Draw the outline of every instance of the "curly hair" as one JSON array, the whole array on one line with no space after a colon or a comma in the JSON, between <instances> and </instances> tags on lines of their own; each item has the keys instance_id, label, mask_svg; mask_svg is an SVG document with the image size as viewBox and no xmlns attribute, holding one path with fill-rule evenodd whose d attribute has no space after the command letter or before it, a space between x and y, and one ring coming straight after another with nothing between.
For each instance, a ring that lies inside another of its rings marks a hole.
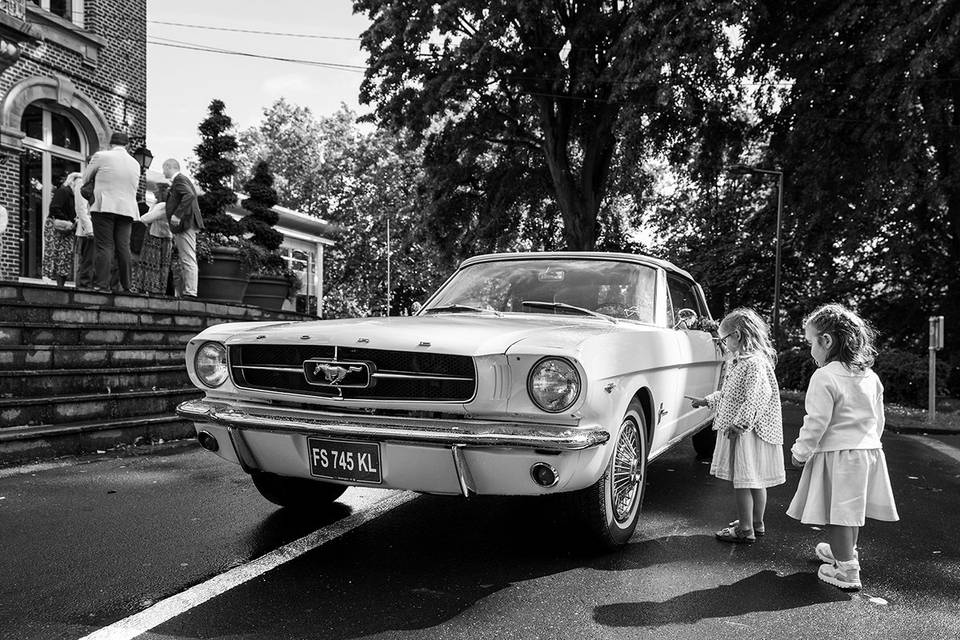
<instances>
[{"instance_id":1,"label":"curly hair","mask_svg":"<svg viewBox=\"0 0 960 640\"><path fill-rule=\"evenodd\" d=\"M735 309L726 314L720 324L721 327L739 331L741 348L744 353L760 353L768 358L774 365L777 360L777 353L770 337L770 330L768 324L752 309L743 307Z\"/></svg>"},{"instance_id":2,"label":"curly hair","mask_svg":"<svg viewBox=\"0 0 960 640\"><path fill-rule=\"evenodd\" d=\"M851 369L862 371L873 366L877 353L874 344L876 337L876 332L869 324L855 313L839 304L822 305L806 317L803 326L811 325L819 334L830 334L833 338L833 343L826 357L826 362L838 361Z\"/></svg>"}]
</instances>

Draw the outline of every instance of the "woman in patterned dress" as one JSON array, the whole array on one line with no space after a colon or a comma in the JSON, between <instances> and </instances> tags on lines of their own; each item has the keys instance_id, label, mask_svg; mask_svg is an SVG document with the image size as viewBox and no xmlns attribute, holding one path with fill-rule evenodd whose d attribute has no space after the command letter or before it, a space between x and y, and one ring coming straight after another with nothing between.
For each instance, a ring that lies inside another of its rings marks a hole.
<instances>
[{"instance_id":1,"label":"woman in patterned dress","mask_svg":"<svg viewBox=\"0 0 960 640\"><path fill-rule=\"evenodd\" d=\"M65 178L63 183L53 194L43 232L44 244L42 263L42 275L46 278L54 279L61 288L72 276L75 239L76 219L73 185L79 174L72 173Z\"/></svg>"},{"instance_id":2,"label":"woman in patterned dress","mask_svg":"<svg viewBox=\"0 0 960 640\"><path fill-rule=\"evenodd\" d=\"M165 294L171 266L172 235L165 211L165 202L168 185L161 183L156 188L157 203L145 214L139 218L141 222L149 226L143 242L138 263L134 273L134 286L141 293L160 295Z\"/></svg>"}]
</instances>

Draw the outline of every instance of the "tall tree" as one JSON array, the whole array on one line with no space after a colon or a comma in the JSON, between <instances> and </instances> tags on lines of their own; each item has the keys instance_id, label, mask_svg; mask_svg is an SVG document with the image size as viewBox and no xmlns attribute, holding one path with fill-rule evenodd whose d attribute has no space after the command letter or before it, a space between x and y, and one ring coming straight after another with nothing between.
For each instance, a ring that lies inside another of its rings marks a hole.
<instances>
[{"instance_id":1,"label":"tall tree","mask_svg":"<svg viewBox=\"0 0 960 640\"><path fill-rule=\"evenodd\" d=\"M545 168L551 195L562 216L564 245L572 249L593 249L598 241L598 221L606 199L615 155L624 148L677 145L708 120L714 106L727 100L724 52L729 43L722 27L734 18L733 3L697 0L687 2L591 0L544 3L539 0L444 0L440 2L410 2L398 0L354 0L354 9L369 16L373 25L362 35L362 45L370 55L360 100L377 105L375 119L392 130L407 133L409 144L418 145L426 138L432 150L426 161L474 152L482 145L507 162L490 162L490 176L516 165L515 154L529 153L528 171ZM502 196L501 183L491 179L487 198Z\"/></svg>"},{"instance_id":2,"label":"tall tree","mask_svg":"<svg viewBox=\"0 0 960 640\"><path fill-rule=\"evenodd\" d=\"M924 339L925 318L931 312L960 317L960 157L960 2L868 2L864 0L789 0L752 3L744 18L745 69L773 81L757 93L757 104L766 115L763 125L771 132L770 162L780 162L787 173L788 227L803 239L801 275L811 283L811 302L838 297L837 284L880 324L887 339L917 343ZM953 329L950 342L960 341L960 331Z\"/></svg>"},{"instance_id":3,"label":"tall tree","mask_svg":"<svg viewBox=\"0 0 960 640\"><path fill-rule=\"evenodd\" d=\"M240 175L250 175L259 159L269 162L275 173L275 185L282 205L301 212L323 215L323 192L326 179L322 172L325 141L332 132L314 116L309 108L296 105L281 98L263 110L263 119L255 126L245 130L239 134L238 169Z\"/></svg>"}]
</instances>

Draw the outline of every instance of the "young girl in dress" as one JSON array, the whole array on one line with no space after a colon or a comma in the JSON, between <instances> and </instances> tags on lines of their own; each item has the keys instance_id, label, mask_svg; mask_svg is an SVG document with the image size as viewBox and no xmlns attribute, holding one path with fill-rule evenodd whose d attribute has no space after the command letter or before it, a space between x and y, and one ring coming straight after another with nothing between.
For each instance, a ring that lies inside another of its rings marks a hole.
<instances>
[{"instance_id":1,"label":"young girl in dress","mask_svg":"<svg viewBox=\"0 0 960 640\"><path fill-rule=\"evenodd\" d=\"M805 320L805 335L818 368L811 377L805 399L806 415L798 438L791 449L793 465L803 468L797 491L786 514L806 524L827 526L829 542L816 544L815 553L824 562L817 572L822 581L846 589L861 588L859 556L856 548L859 532L867 517L887 521L899 520L892 492L881 442L884 425L883 386L871 368L875 355L873 330L855 314L837 304L821 306Z\"/></svg>"},{"instance_id":2,"label":"young girl in dress","mask_svg":"<svg viewBox=\"0 0 960 640\"><path fill-rule=\"evenodd\" d=\"M718 432L710 473L719 478L732 481L736 499L738 519L714 534L719 540L735 543L751 543L765 534L764 515L768 488L785 482L783 451L782 419L778 385L774 371L776 353L771 342L767 325L754 310L742 308L730 312L722 321L718 329L721 343L731 354L720 389L703 399L693 399L693 407L708 406L716 412L713 428Z\"/></svg>"}]
</instances>

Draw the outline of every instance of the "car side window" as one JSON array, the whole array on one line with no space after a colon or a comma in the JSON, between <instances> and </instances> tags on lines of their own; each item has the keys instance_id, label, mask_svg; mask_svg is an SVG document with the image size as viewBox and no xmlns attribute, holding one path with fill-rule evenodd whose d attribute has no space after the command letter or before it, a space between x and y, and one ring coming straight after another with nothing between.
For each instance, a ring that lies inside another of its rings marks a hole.
<instances>
[{"instance_id":1,"label":"car side window","mask_svg":"<svg viewBox=\"0 0 960 640\"><path fill-rule=\"evenodd\" d=\"M698 318L703 316L704 311L700 303L699 297L693 284L686 280L669 274L666 280L671 301L670 316L675 327L681 320L679 312L683 309L688 309L692 310L696 313Z\"/></svg>"}]
</instances>

